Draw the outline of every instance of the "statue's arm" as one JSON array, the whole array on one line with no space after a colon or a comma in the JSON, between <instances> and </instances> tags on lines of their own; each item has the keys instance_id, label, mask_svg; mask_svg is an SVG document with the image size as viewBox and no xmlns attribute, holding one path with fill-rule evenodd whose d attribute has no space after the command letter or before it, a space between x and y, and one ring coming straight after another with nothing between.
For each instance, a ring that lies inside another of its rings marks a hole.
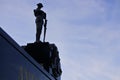
<instances>
[{"instance_id":1,"label":"statue's arm","mask_svg":"<svg viewBox=\"0 0 120 80\"><path fill-rule=\"evenodd\" d=\"M33 13L34 11L34 16L36 16L36 10L34 8Z\"/></svg>"}]
</instances>

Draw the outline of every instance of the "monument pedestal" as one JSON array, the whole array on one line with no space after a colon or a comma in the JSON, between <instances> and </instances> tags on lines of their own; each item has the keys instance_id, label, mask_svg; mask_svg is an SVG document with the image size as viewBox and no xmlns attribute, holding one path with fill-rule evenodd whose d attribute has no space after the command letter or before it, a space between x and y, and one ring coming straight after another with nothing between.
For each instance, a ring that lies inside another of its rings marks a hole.
<instances>
[{"instance_id":1,"label":"monument pedestal","mask_svg":"<svg viewBox=\"0 0 120 80\"><path fill-rule=\"evenodd\" d=\"M24 50L34 58L37 62L43 66L46 71L50 73L56 77L60 76L62 72L61 69L60 62L59 53L56 46L54 45L56 44L49 44L49 42L36 42L34 43L29 43L25 46L23 46Z\"/></svg>"}]
</instances>

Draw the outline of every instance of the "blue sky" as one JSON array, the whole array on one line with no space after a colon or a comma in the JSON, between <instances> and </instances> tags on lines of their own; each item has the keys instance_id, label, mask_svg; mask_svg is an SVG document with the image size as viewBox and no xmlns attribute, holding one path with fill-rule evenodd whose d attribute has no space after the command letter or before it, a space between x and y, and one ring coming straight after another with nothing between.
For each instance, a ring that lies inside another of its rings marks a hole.
<instances>
[{"instance_id":1,"label":"blue sky","mask_svg":"<svg viewBox=\"0 0 120 80\"><path fill-rule=\"evenodd\" d=\"M49 41L51 43L55 43L58 47L60 54L63 72L62 76L62 80L120 80L120 35L119 37L120 31L120 0L58 0L47 1L41 0L9 0L0 0L0 25L16 42L20 45L25 45L28 43L34 42L35 40L35 24L34 22L35 18L33 14L33 9L35 9L38 2L42 2L44 6L43 10L47 13L48 25L47 32L46 41Z\"/></svg>"}]
</instances>

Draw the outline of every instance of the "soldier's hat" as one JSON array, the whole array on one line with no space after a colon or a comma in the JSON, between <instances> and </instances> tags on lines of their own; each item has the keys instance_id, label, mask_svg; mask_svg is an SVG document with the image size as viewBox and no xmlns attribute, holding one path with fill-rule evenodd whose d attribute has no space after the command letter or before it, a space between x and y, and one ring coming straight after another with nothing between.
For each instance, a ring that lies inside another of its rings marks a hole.
<instances>
[{"instance_id":1,"label":"soldier's hat","mask_svg":"<svg viewBox=\"0 0 120 80\"><path fill-rule=\"evenodd\" d=\"M37 6L42 8L43 6L43 4L42 3L38 3Z\"/></svg>"}]
</instances>

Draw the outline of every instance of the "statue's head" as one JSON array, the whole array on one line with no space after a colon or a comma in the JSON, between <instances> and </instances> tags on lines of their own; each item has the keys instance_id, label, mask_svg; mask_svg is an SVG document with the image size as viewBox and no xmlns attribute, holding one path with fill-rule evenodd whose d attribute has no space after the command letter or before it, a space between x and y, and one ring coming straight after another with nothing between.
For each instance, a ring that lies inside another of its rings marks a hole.
<instances>
[{"instance_id":1,"label":"statue's head","mask_svg":"<svg viewBox=\"0 0 120 80\"><path fill-rule=\"evenodd\" d=\"M38 3L37 6L41 8L43 7L42 3Z\"/></svg>"}]
</instances>

